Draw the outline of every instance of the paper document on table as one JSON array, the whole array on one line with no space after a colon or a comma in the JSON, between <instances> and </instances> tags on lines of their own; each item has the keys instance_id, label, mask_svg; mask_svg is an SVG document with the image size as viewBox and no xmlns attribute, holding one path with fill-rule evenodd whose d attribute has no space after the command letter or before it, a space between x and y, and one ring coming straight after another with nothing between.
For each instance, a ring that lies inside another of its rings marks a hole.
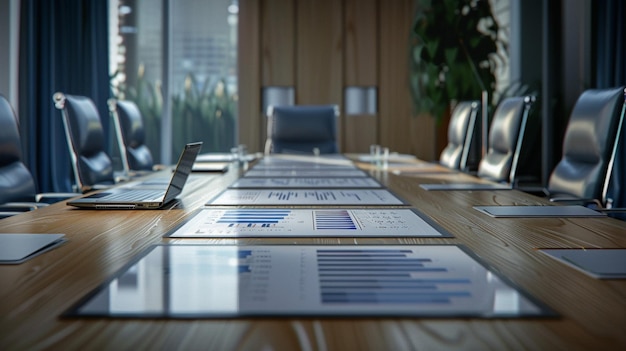
<instances>
[{"instance_id":1,"label":"paper document on table","mask_svg":"<svg viewBox=\"0 0 626 351\"><path fill-rule=\"evenodd\" d=\"M187 244L153 245L138 258L123 268L112 278L64 313L64 317L160 318L241 318L278 316L287 317L303 316L320 317L383 317L508 318L557 316L553 311L482 263L465 247L454 245L232 245Z\"/></svg>"},{"instance_id":2,"label":"paper document on table","mask_svg":"<svg viewBox=\"0 0 626 351\"><path fill-rule=\"evenodd\" d=\"M271 154L273 155L268 155L262 158L254 167L267 168L290 168L294 167L303 168L327 167L331 168L336 167L349 167L347 168L355 167L352 161L351 161L341 154L332 154L316 156L308 155L278 154Z\"/></svg>"},{"instance_id":3,"label":"paper document on table","mask_svg":"<svg viewBox=\"0 0 626 351\"><path fill-rule=\"evenodd\" d=\"M282 209L278 208L228 209L219 209L207 208L201 210L182 226L171 233L168 237L187 238L256 237L410 237L453 237L449 233L426 216L413 209L344 209L340 208L316 209Z\"/></svg>"},{"instance_id":4,"label":"paper document on table","mask_svg":"<svg viewBox=\"0 0 626 351\"><path fill-rule=\"evenodd\" d=\"M256 169L252 168L243 175L245 177L368 177L367 173L358 169L327 169L305 168L281 169L275 169L271 168L263 169Z\"/></svg>"},{"instance_id":5,"label":"paper document on table","mask_svg":"<svg viewBox=\"0 0 626 351\"><path fill-rule=\"evenodd\" d=\"M368 177L290 177L270 178L242 177L228 187L233 188L295 188L380 188L383 186L372 178Z\"/></svg>"},{"instance_id":6,"label":"paper document on table","mask_svg":"<svg viewBox=\"0 0 626 351\"><path fill-rule=\"evenodd\" d=\"M400 154L396 152L390 152L388 160L390 162L400 162L404 161L411 162L418 160L415 155L405 154ZM360 162L375 162L381 157L369 154L359 154L356 159Z\"/></svg>"},{"instance_id":7,"label":"paper document on table","mask_svg":"<svg viewBox=\"0 0 626 351\"><path fill-rule=\"evenodd\" d=\"M301 189L280 190L274 189L262 189L258 190L252 189L227 189L216 197L208 202L207 205L288 205L286 206L298 205L405 205L406 203L386 189Z\"/></svg>"},{"instance_id":8,"label":"paper document on table","mask_svg":"<svg viewBox=\"0 0 626 351\"><path fill-rule=\"evenodd\" d=\"M230 163L228 162L199 162L195 161L192 167L192 172L225 172L228 170Z\"/></svg>"}]
</instances>

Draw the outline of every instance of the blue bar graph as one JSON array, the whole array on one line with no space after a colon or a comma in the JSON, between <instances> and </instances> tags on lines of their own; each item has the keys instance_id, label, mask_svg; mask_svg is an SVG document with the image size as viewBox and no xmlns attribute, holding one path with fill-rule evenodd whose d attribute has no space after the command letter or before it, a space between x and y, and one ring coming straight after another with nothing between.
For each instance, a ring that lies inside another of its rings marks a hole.
<instances>
[{"instance_id":1,"label":"blue bar graph","mask_svg":"<svg viewBox=\"0 0 626 351\"><path fill-rule=\"evenodd\" d=\"M314 212L315 228L321 230L335 230L339 229L346 230L356 230L357 227L347 210L319 210Z\"/></svg>"},{"instance_id":2,"label":"blue bar graph","mask_svg":"<svg viewBox=\"0 0 626 351\"><path fill-rule=\"evenodd\" d=\"M262 227L269 227L273 224L277 224L285 219L291 212L290 210L228 210L215 222L221 224L228 224L229 227L234 227L238 226L251 227L258 225Z\"/></svg>"},{"instance_id":3,"label":"blue bar graph","mask_svg":"<svg viewBox=\"0 0 626 351\"><path fill-rule=\"evenodd\" d=\"M471 297L471 292L467 290L471 283L470 279L453 277L447 278L448 268L437 264L429 257L419 257L413 250L383 249L338 249L334 250L318 249L317 254L317 260L321 302L327 304L450 304L454 299ZM433 278L433 274L442 275L442 277Z\"/></svg>"},{"instance_id":4,"label":"blue bar graph","mask_svg":"<svg viewBox=\"0 0 626 351\"><path fill-rule=\"evenodd\" d=\"M246 265L239 265L237 268L239 273L250 273L251 271L250 266Z\"/></svg>"},{"instance_id":5,"label":"blue bar graph","mask_svg":"<svg viewBox=\"0 0 626 351\"><path fill-rule=\"evenodd\" d=\"M238 253L238 259L245 259L250 257L251 255L252 257L252 251L250 250L239 250Z\"/></svg>"}]
</instances>

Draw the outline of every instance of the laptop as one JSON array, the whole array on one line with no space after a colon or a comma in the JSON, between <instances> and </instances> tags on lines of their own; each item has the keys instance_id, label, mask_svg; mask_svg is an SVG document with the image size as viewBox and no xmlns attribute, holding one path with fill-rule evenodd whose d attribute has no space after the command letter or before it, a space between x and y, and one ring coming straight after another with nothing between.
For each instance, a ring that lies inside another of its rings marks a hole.
<instances>
[{"instance_id":1,"label":"laptop","mask_svg":"<svg viewBox=\"0 0 626 351\"><path fill-rule=\"evenodd\" d=\"M68 201L68 205L82 208L97 209L160 209L173 200L181 193L191 171L196 158L202 146L202 142L188 143L179 158L171 178L167 184L158 180L149 180L130 183L122 186L113 188L94 194Z\"/></svg>"}]
</instances>

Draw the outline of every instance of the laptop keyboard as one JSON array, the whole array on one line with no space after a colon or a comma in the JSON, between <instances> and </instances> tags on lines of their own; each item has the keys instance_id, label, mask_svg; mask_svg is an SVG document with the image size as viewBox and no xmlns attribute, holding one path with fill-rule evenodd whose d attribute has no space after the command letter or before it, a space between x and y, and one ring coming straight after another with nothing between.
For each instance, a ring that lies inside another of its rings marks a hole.
<instances>
[{"instance_id":1,"label":"laptop keyboard","mask_svg":"<svg viewBox=\"0 0 626 351\"><path fill-rule=\"evenodd\" d=\"M107 201L142 201L152 199L162 198L164 195L164 190L134 190L132 191L122 192L114 194L107 195L104 199Z\"/></svg>"}]
</instances>

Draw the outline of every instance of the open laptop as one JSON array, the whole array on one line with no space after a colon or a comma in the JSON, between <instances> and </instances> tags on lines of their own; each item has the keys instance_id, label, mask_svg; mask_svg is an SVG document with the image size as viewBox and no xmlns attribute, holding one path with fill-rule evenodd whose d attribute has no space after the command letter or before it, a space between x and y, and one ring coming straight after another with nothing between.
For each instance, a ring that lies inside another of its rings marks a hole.
<instances>
[{"instance_id":1,"label":"open laptop","mask_svg":"<svg viewBox=\"0 0 626 351\"><path fill-rule=\"evenodd\" d=\"M191 171L196 158L202 146L202 142L188 143L179 158L172 176L168 184L153 180L149 180L131 183L123 186L113 188L94 194L68 201L66 204L77 207L95 209L159 209L174 199L181 193Z\"/></svg>"}]
</instances>

